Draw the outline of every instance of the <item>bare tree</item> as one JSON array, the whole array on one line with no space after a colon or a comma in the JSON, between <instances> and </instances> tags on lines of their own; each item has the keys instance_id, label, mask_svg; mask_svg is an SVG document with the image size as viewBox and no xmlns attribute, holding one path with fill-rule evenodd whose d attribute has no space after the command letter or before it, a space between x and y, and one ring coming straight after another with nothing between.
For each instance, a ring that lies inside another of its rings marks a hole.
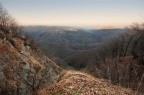
<instances>
[{"instance_id":1,"label":"bare tree","mask_svg":"<svg viewBox=\"0 0 144 95\"><path fill-rule=\"evenodd\" d=\"M133 26L126 30L129 30L123 34L120 35L120 36L113 39L101 46L99 50L98 48L97 55L100 57L99 59L103 63L100 68L102 73L103 78L105 78L112 82L113 83L117 84L134 89L137 92L135 93L144 92L143 88L144 86L144 73L143 75L144 69L143 70L144 66L144 24L134 24ZM105 62L101 59L100 58L101 58L105 58Z\"/></svg>"},{"instance_id":2,"label":"bare tree","mask_svg":"<svg viewBox=\"0 0 144 95\"><path fill-rule=\"evenodd\" d=\"M1 3L0 5L0 29L3 33L4 32L8 34L11 34L11 36L14 35L18 35L21 30L19 25L18 25L13 17L11 17L11 16L7 11L2 5Z\"/></svg>"},{"instance_id":3,"label":"bare tree","mask_svg":"<svg viewBox=\"0 0 144 95\"><path fill-rule=\"evenodd\" d=\"M34 69L27 69L27 71L25 71L20 67L22 66L18 66L12 67L13 71L17 74L20 80L22 80L23 83L27 86L28 90L26 93L32 93L32 95L38 95L38 93L37 93L40 88L41 88L45 81L49 81L47 80L49 76L49 67L47 67L43 68L37 65L36 65L32 68ZM27 76L24 76L24 72L26 75Z\"/></svg>"}]
</instances>

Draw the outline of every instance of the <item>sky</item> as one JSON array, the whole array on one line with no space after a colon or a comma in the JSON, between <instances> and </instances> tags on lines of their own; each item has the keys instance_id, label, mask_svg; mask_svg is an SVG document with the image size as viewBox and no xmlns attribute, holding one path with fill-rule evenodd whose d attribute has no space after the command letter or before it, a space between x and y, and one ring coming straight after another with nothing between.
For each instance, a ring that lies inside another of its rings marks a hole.
<instances>
[{"instance_id":1,"label":"sky","mask_svg":"<svg viewBox=\"0 0 144 95\"><path fill-rule=\"evenodd\" d=\"M23 25L41 25L60 26L75 26L104 27L125 27L132 24L137 22L138 23L143 21L144 19L144 0L0 0L2 4L16 20L19 23Z\"/></svg>"}]
</instances>

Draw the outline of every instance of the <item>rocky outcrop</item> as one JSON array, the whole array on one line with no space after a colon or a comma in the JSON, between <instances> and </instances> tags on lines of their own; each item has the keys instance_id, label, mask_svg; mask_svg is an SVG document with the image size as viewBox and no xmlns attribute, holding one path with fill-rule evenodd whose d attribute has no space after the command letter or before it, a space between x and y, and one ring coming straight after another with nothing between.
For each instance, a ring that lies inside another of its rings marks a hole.
<instances>
[{"instance_id":1,"label":"rocky outcrop","mask_svg":"<svg viewBox=\"0 0 144 95\"><path fill-rule=\"evenodd\" d=\"M23 44L26 42L20 37L6 37L6 35L2 32L0 30L0 77L0 95L24 95L32 93L36 93L37 90L46 86L48 86L53 83L57 82L57 80L60 74L63 70L55 64L55 63L45 56L45 54L41 52L38 48L34 49L29 45Z\"/></svg>"}]
</instances>

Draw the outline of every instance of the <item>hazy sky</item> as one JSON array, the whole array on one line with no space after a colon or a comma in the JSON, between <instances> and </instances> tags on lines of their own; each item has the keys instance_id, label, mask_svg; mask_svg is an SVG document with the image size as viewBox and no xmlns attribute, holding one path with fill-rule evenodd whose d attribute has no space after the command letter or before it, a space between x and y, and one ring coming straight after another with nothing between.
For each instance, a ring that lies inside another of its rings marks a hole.
<instances>
[{"instance_id":1,"label":"hazy sky","mask_svg":"<svg viewBox=\"0 0 144 95\"><path fill-rule=\"evenodd\" d=\"M131 24L135 22L142 22L143 19L144 21L144 0L0 0L2 4L19 23L25 25L52 25L71 26L96 26L105 27L103 26L110 27L108 26L117 27L126 26Z\"/></svg>"}]
</instances>

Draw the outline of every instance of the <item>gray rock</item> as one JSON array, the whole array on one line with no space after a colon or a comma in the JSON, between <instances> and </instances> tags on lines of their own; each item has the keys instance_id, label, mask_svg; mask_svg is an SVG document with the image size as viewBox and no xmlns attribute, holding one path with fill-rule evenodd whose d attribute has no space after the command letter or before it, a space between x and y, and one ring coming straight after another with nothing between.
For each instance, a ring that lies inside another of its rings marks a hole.
<instances>
[{"instance_id":1,"label":"gray rock","mask_svg":"<svg viewBox=\"0 0 144 95\"><path fill-rule=\"evenodd\" d=\"M4 83L5 77L3 71L0 70L0 88L4 87L5 84Z\"/></svg>"},{"instance_id":2,"label":"gray rock","mask_svg":"<svg viewBox=\"0 0 144 95\"><path fill-rule=\"evenodd\" d=\"M29 53L25 51L22 51L19 53L25 56L28 56L29 54Z\"/></svg>"}]
</instances>

